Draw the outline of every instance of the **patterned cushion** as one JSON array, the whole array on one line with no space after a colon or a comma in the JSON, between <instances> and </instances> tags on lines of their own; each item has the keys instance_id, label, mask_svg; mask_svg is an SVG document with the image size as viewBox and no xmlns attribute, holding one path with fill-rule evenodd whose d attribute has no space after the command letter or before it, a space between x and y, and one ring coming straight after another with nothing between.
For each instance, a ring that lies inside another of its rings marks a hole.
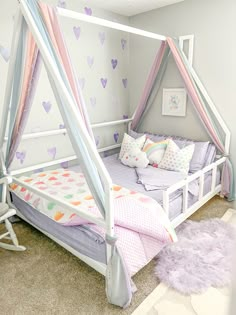
<instances>
[{"instance_id":1,"label":"patterned cushion","mask_svg":"<svg viewBox=\"0 0 236 315\"><path fill-rule=\"evenodd\" d=\"M194 144L189 145L181 149L176 145L174 141L170 140L169 139L169 143L165 152L164 156L159 165L160 168L174 171L178 171L185 174L188 174L190 162L193 155L194 150L195 146Z\"/></svg>"},{"instance_id":2,"label":"patterned cushion","mask_svg":"<svg viewBox=\"0 0 236 315\"><path fill-rule=\"evenodd\" d=\"M129 134L135 139L139 137L145 133L146 137L155 142L159 142L164 140L167 139L172 139L181 149L193 143L195 144L195 147L191 162L190 161L190 166L189 171L193 173L197 171L202 169L204 166L208 165L206 161L208 157L208 148L210 145L209 141L196 141L186 138L178 136L173 136L161 134L155 134L147 132L143 133L138 133L134 131L130 130ZM214 158L213 156L213 160L214 162Z\"/></svg>"},{"instance_id":3,"label":"patterned cushion","mask_svg":"<svg viewBox=\"0 0 236 315\"><path fill-rule=\"evenodd\" d=\"M149 159L149 163L151 164L155 164L159 165L164 155L166 149L169 142L169 140L165 140L158 142L154 142L149 139L147 139L144 145L143 151L147 154L147 158Z\"/></svg>"},{"instance_id":4,"label":"patterned cushion","mask_svg":"<svg viewBox=\"0 0 236 315\"><path fill-rule=\"evenodd\" d=\"M137 148L142 149L146 139L146 136L144 135L137 139L132 138L132 137L125 133L124 136L122 143L120 152L119 157L119 159L121 159L125 153L133 148Z\"/></svg>"},{"instance_id":5,"label":"patterned cushion","mask_svg":"<svg viewBox=\"0 0 236 315\"><path fill-rule=\"evenodd\" d=\"M138 148L132 148L132 149L125 153L122 158L121 161L124 165L126 165L130 167L133 167L146 168L149 163L149 161L145 152L143 152Z\"/></svg>"}]
</instances>

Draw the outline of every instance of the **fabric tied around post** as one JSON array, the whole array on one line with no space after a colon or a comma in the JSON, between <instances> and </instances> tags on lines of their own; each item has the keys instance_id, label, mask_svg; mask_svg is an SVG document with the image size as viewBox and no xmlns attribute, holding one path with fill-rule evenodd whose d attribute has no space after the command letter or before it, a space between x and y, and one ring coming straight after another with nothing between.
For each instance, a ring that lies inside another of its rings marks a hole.
<instances>
[{"instance_id":1,"label":"fabric tied around post","mask_svg":"<svg viewBox=\"0 0 236 315\"><path fill-rule=\"evenodd\" d=\"M127 269L121 252L116 244L117 238L116 236L112 237L106 234L106 243L111 246L111 256L108 262L106 270L106 295L109 303L114 304L123 308L125 308L129 306L132 298L132 294L136 288L132 281Z\"/></svg>"}]
</instances>

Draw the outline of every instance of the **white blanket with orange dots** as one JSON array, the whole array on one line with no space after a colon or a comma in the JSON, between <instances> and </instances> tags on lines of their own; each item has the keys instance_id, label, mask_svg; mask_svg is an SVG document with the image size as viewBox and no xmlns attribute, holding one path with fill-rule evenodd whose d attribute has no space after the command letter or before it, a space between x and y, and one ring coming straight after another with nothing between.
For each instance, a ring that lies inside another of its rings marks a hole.
<instances>
[{"instance_id":1,"label":"white blanket with orange dots","mask_svg":"<svg viewBox=\"0 0 236 315\"><path fill-rule=\"evenodd\" d=\"M128 243L137 245L139 243L131 241L134 237L138 239L144 256L147 262L158 246L167 244L176 240L176 236L170 222L161 206L154 200L147 196L117 185L113 186L114 205L115 233L120 237L118 244L123 241L124 235L126 235L123 248ZM101 215L92 196L83 174L68 170L60 169L54 171L50 171L34 174L29 177L21 177L20 179L30 186L38 189L49 195L74 206L97 215L99 218ZM15 194L34 208L53 220L61 224L68 226L86 224L90 223L92 228L105 236L105 231L101 228L79 217L73 209L69 209L61 206L52 200L41 197L31 190L13 183L10 188ZM126 255L130 255L130 248ZM135 268L131 270L135 270L137 266L135 262Z\"/></svg>"}]
</instances>

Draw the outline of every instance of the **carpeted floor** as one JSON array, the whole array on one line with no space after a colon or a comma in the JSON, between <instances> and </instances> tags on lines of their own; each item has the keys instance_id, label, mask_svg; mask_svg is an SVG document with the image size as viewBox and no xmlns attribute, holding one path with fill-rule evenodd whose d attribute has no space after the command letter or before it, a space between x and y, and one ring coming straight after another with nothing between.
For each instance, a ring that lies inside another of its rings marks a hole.
<instances>
[{"instance_id":1,"label":"carpeted floor","mask_svg":"<svg viewBox=\"0 0 236 315\"><path fill-rule=\"evenodd\" d=\"M127 310L122 310L107 303L104 288L104 278L98 273L42 234L24 222L13 225L21 244L27 247L26 252L11 252L0 249L0 315L39 315L43 314L48 315L82 315L93 314L100 315L131 314L134 310L153 290L157 286L158 282L154 275L154 261L150 263L133 278L138 289L134 297L131 305ZM193 215L190 219L198 220L215 217L221 217L229 207L234 207L234 205L218 197L215 197Z\"/></svg>"}]
</instances>

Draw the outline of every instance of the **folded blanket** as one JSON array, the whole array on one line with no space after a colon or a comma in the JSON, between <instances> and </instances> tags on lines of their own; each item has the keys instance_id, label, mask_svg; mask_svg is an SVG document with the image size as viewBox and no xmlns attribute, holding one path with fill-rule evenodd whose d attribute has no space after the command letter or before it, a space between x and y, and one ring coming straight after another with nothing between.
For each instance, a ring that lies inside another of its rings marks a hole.
<instances>
[{"instance_id":1,"label":"folded blanket","mask_svg":"<svg viewBox=\"0 0 236 315\"><path fill-rule=\"evenodd\" d=\"M151 166L146 167L148 168L136 168L136 172L138 177L137 183L138 183L142 184L147 191L156 190L165 190L169 187L186 178L187 177L186 175L179 172L171 171L166 170L158 168L155 168ZM197 181L195 180L189 184L189 191L192 195L197 196L199 191L199 186Z\"/></svg>"}]
</instances>

